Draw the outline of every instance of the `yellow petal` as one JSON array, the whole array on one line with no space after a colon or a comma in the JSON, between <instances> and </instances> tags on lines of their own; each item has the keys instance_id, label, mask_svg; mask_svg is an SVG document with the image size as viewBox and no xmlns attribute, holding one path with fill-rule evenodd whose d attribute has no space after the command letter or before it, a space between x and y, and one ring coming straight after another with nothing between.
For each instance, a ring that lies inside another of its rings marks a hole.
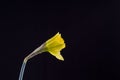
<instances>
[{"instance_id":1,"label":"yellow petal","mask_svg":"<svg viewBox=\"0 0 120 80\"><path fill-rule=\"evenodd\" d=\"M46 42L46 47L49 49L55 47L59 45L63 45L64 43L64 47L63 47L64 49L65 45L63 38L62 38L60 33L59 35L59 31L57 34L48 40Z\"/></svg>"},{"instance_id":2,"label":"yellow petal","mask_svg":"<svg viewBox=\"0 0 120 80\"><path fill-rule=\"evenodd\" d=\"M52 44L53 42L57 44L63 44L64 42L63 38L62 38L60 33L58 32L57 34L45 42L47 43L46 47L48 44L48 46ZM55 44L54 43L54 45L55 45Z\"/></svg>"},{"instance_id":3,"label":"yellow petal","mask_svg":"<svg viewBox=\"0 0 120 80\"><path fill-rule=\"evenodd\" d=\"M58 59L64 61L64 59L60 53L60 51L49 51L50 53Z\"/></svg>"},{"instance_id":4,"label":"yellow petal","mask_svg":"<svg viewBox=\"0 0 120 80\"><path fill-rule=\"evenodd\" d=\"M47 42L52 41L57 37L61 35L60 34L59 31L57 34L48 40L47 41Z\"/></svg>"}]
</instances>

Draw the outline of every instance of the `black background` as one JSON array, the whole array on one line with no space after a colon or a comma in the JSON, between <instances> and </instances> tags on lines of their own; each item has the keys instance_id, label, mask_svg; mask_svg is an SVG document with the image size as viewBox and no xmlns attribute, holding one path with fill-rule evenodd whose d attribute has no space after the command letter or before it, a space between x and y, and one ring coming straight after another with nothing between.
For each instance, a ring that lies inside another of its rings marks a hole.
<instances>
[{"instance_id":1,"label":"black background","mask_svg":"<svg viewBox=\"0 0 120 80\"><path fill-rule=\"evenodd\" d=\"M48 1L44 2L30 1L18 1L13 1L15 2L5 1L0 3L0 47L1 45L0 54L0 69L1 76L0 80L18 80L19 74L23 59L31 52L39 46L48 39L54 35L58 32L60 32L65 40L66 44L66 48L61 52L65 60L64 62L58 60L54 57L47 53L42 54L35 57L28 62L25 72L24 76L24 80L120 80L120 50L119 52L120 40L120 4L119 0L83 0L78 2L72 1L61 2L63 1L56 2L54 1L52 2Z\"/></svg>"}]
</instances>

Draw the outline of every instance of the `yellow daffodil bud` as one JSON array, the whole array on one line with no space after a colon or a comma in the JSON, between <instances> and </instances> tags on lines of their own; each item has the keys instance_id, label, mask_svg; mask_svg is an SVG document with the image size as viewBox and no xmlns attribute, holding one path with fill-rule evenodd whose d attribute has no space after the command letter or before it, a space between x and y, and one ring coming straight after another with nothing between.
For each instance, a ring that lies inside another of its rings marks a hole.
<instances>
[{"instance_id":1,"label":"yellow daffodil bud","mask_svg":"<svg viewBox=\"0 0 120 80\"><path fill-rule=\"evenodd\" d=\"M60 53L60 52L64 47L65 49L65 44L63 38L62 38L60 33L58 32L57 34L45 42L45 46L46 50L47 51L58 59L60 60L64 60L64 59Z\"/></svg>"},{"instance_id":2,"label":"yellow daffodil bud","mask_svg":"<svg viewBox=\"0 0 120 80\"><path fill-rule=\"evenodd\" d=\"M65 44L63 38L62 38L60 33L58 32L57 34L48 40L39 47L36 49L24 59L25 62L31 58L39 54L44 52L48 52L54 56L58 59L60 60L64 60L64 59L60 53L60 52L64 47L65 49Z\"/></svg>"}]
</instances>

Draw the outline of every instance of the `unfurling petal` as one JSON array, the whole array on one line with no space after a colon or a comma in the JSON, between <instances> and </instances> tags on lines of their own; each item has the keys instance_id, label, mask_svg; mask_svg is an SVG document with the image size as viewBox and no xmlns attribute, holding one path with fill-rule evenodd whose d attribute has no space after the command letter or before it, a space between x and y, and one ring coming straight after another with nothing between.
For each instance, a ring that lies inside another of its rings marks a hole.
<instances>
[{"instance_id":1,"label":"unfurling petal","mask_svg":"<svg viewBox=\"0 0 120 80\"><path fill-rule=\"evenodd\" d=\"M45 46L46 44L46 49L47 51L58 59L60 60L64 60L64 59L60 53L60 52L64 47L65 49L65 46L64 39L62 38L60 33L58 32L57 34L48 40L46 41Z\"/></svg>"}]
</instances>

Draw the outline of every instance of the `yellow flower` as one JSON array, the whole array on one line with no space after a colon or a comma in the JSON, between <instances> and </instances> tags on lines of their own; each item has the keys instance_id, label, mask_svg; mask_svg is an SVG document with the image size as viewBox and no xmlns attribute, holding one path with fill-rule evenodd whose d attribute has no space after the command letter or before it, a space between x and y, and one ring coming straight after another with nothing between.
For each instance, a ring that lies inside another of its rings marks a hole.
<instances>
[{"instance_id":1,"label":"yellow flower","mask_svg":"<svg viewBox=\"0 0 120 80\"><path fill-rule=\"evenodd\" d=\"M19 77L19 80L22 80L23 78L25 67L27 63L27 61L35 56L44 52L48 52L54 56L58 59L60 60L64 60L64 59L60 53L60 51L64 48L65 48L66 45L65 44L63 38L62 38L60 33L58 32L57 34L48 40L39 47L36 49L26 57L24 59L21 69Z\"/></svg>"},{"instance_id":2,"label":"yellow flower","mask_svg":"<svg viewBox=\"0 0 120 80\"><path fill-rule=\"evenodd\" d=\"M64 60L64 59L60 53L60 52L64 47L65 49L65 44L63 38L62 38L60 33L58 32L57 34L45 42L45 47L46 51L47 51L58 59L60 60Z\"/></svg>"},{"instance_id":3,"label":"yellow flower","mask_svg":"<svg viewBox=\"0 0 120 80\"><path fill-rule=\"evenodd\" d=\"M60 52L64 47L65 49L65 44L63 38L62 38L60 33L58 32L57 34L48 40L39 47L36 49L30 54L26 57L25 56L24 62L28 62L27 61L35 56L44 52L48 52L54 56L58 59L60 60L64 60L64 59L60 53Z\"/></svg>"}]
</instances>

